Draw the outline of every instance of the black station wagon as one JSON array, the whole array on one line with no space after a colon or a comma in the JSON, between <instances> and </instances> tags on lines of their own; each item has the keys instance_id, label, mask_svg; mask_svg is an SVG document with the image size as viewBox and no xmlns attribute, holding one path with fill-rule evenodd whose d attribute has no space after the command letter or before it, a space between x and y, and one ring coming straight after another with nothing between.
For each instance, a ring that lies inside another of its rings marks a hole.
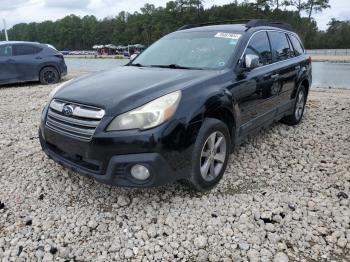
<instances>
[{"instance_id":1,"label":"black station wagon","mask_svg":"<svg viewBox=\"0 0 350 262\"><path fill-rule=\"evenodd\" d=\"M58 82L62 76L67 75L67 67L65 63L63 55L59 52L51 45L32 42L14 41L0 41L0 84L5 84L30 81L39 81L43 84L53 84Z\"/></svg>"},{"instance_id":2,"label":"black station wagon","mask_svg":"<svg viewBox=\"0 0 350 262\"><path fill-rule=\"evenodd\" d=\"M311 60L306 54L300 39L289 25L261 20L252 20L245 24L225 24L185 26L154 43L135 59L125 66L76 79L55 88L50 95L49 101L43 110L39 134L41 146L49 157L68 168L107 184L134 187L156 186L183 180L199 191L209 190L217 184L224 174L230 152L248 136L276 121L281 121L290 125L297 125L302 118L311 82Z\"/></svg>"}]
</instances>

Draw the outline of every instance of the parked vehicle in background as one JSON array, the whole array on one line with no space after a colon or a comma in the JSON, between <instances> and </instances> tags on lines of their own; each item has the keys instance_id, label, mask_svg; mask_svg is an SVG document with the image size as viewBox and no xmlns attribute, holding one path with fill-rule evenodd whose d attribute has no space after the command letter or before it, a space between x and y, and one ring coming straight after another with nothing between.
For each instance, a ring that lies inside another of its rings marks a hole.
<instances>
[{"instance_id":1,"label":"parked vehicle in background","mask_svg":"<svg viewBox=\"0 0 350 262\"><path fill-rule=\"evenodd\" d=\"M74 80L55 89L51 94L42 114L39 136L43 150L54 160L82 174L108 184L136 187L154 186L184 180L199 191L209 190L219 182L225 171L232 149L250 135L278 120L290 125L297 125L302 119L311 81L311 59L307 56L299 38L289 25L255 20L245 24L239 24L203 26L188 26L168 35L157 41L126 66Z\"/></svg>"},{"instance_id":2,"label":"parked vehicle in background","mask_svg":"<svg viewBox=\"0 0 350 262\"><path fill-rule=\"evenodd\" d=\"M78 51L69 51L63 50L65 51L59 51L64 55L83 55L81 56L86 55L94 55L95 53L95 51L86 51L82 50Z\"/></svg>"},{"instance_id":3,"label":"parked vehicle in background","mask_svg":"<svg viewBox=\"0 0 350 262\"><path fill-rule=\"evenodd\" d=\"M32 42L12 41L4 41L0 43L0 84L4 84L31 81L39 81L43 84L53 84L58 82L61 78L63 76L67 74L67 67L63 55L59 52L51 45Z\"/></svg>"}]
</instances>

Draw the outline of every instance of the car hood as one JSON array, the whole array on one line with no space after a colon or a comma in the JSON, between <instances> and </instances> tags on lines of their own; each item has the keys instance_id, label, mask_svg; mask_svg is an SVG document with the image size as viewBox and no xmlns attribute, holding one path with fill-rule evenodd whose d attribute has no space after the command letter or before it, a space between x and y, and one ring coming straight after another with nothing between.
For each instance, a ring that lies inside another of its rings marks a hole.
<instances>
[{"instance_id":1,"label":"car hood","mask_svg":"<svg viewBox=\"0 0 350 262\"><path fill-rule=\"evenodd\" d=\"M144 104L152 100L168 93L188 87L217 75L220 72L211 70L193 70L175 69L159 68L141 67L125 66L112 70L104 71L74 80L68 83L56 93L54 97L60 99L67 101L88 105L99 107L105 109L107 115L113 115L128 111Z\"/></svg>"}]
</instances>

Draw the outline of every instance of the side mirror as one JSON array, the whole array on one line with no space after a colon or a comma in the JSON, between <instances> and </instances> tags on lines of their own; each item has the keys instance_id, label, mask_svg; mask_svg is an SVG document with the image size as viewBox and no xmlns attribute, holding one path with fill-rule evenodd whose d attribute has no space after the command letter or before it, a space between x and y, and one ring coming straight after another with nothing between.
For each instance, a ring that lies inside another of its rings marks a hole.
<instances>
[{"instance_id":1,"label":"side mirror","mask_svg":"<svg viewBox=\"0 0 350 262\"><path fill-rule=\"evenodd\" d=\"M244 59L245 63L245 65L246 69L247 69L251 70L260 66L260 60L259 56L252 54L246 54Z\"/></svg>"}]
</instances>

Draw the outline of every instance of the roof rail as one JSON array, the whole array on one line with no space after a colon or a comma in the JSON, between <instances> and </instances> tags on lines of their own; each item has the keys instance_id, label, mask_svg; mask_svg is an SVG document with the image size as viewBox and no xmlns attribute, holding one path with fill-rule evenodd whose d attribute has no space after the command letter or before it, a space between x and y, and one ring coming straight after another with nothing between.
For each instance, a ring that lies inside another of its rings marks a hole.
<instances>
[{"instance_id":1,"label":"roof rail","mask_svg":"<svg viewBox=\"0 0 350 262\"><path fill-rule=\"evenodd\" d=\"M249 21L253 21L250 19L239 19L235 20L229 20L215 21L202 23L194 24L188 24L183 26L178 29L178 31L192 28L206 26L212 25L227 24L240 24L238 23L245 24L249 22Z\"/></svg>"},{"instance_id":2,"label":"roof rail","mask_svg":"<svg viewBox=\"0 0 350 262\"><path fill-rule=\"evenodd\" d=\"M249 21L246 25L246 27L249 28L261 26L268 26L275 27L283 29L290 31L294 31L293 27L289 24L284 22L276 21L271 21L264 19L257 19Z\"/></svg>"},{"instance_id":3,"label":"roof rail","mask_svg":"<svg viewBox=\"0 0 350 262\"><path fill-rule=\"evenodd\" d=\"M216 21L203 23L195 24L188 24L183 26L178 29L178 31L193 28L212 25L227 24L240 24L238 23L244 24L248 28L247 29L260 26L268 26L275 27L283 29L290 31L294 31L293 27L290 24L278 21L271 21L264 19L240 19L236 20L230 20Z\"/></svg>"}]
</instances>

